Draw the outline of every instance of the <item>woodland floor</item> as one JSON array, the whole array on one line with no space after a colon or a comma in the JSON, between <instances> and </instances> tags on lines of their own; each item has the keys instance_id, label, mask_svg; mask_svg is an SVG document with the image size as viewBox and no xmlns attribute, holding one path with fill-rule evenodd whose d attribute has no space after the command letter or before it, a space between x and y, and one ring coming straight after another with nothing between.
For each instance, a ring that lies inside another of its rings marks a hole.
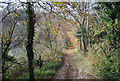
<instances>
[{"instance_id":1,"label":"woodland floor","mask_svg":"<svg viewBox=\"0 0 120 81\"><path fill-rule=\"evenodd\" d=\"M64 62L62 66L58 71L58 72L55 77L55 79L96 79L96 77L91 74L86 72L86 68L89 67L85 65L88 64L84 61L82 57L77 55L78 54L72 54L72 52L69 52L75 49L70 49L72 50L69 50L65 53Z\"/></svg>"}]
</instances>

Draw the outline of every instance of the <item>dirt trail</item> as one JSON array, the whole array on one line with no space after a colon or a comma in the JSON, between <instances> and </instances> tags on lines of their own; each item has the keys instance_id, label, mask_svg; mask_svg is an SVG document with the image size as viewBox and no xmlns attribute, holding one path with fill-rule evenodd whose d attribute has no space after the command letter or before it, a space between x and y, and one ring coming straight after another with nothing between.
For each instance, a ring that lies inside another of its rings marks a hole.
<instances>
[{"instance_id":1,"label":"dirt trail","mask_svg":"<svg viewBox=\"0 0 120 81\"><path fill-rule=\"evenodd\" d=\"M59 69L57 75L56 74L55 79L76 79L78 74L78 70L76 65L73 60L70 54L66 54L68 55L65 55L63 66Z\"/></svg>"},{"instance_id":2,"label":"dirt trail","mask_svg":"<svg viewBox=\"0 0 120 81\"><path fill-rule=\"evenodd\" d=\"M62 66L58 71L58 72L55 77L54 79L95 79L97 78L90 73L87 73L87 68L90 66L86 64L88 63L85 61L84 60L80 55L81 54L75 54L76 50L74 49L70 49L72 50L68 50L64 52L68 54L65 54L64 61Z\"/></svg>"}]
</instances>

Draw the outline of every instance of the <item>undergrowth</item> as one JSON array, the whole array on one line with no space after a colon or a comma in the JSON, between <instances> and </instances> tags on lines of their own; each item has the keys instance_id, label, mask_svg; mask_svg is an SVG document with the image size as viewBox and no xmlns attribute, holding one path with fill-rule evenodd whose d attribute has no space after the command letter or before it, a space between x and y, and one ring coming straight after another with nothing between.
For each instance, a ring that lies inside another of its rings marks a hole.
<instances>
[{"instance_id":1,"label":"undergrowth","mask_svg":"<svg viewBox=\"0 0 120 81\"><path fill-rule=\"evenodd\" d=\"M59 66L59 64L54 62L47 62L49 63L45 63L41 68L39 67L35 67L34 71L35 77L35 79L49 79L53 77L51 76L54 76L56 72L56 70ZM24 75L18 77L17 79L29 79L29 73L25 73Z\"/></svg>"}]
</instances>

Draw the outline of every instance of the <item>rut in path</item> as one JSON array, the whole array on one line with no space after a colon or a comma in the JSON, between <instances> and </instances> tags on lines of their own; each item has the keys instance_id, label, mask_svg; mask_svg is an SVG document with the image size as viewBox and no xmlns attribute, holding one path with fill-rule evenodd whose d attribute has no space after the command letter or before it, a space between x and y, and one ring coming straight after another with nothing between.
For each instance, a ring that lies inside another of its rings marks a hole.
<instances>
[{"instance_id":1,"label":"rut in path","mask_svg":"<svg viewBox=\"0 0 120 81\"><path fill-rule=\"evenodd\" d=\"M78 74L78 70L76 65L73 60L70 54L67 54L66 56L65 54L63 66L59 69L57 75L56 74L55 79L76 79Z\"/></svg>"}]
</instances>

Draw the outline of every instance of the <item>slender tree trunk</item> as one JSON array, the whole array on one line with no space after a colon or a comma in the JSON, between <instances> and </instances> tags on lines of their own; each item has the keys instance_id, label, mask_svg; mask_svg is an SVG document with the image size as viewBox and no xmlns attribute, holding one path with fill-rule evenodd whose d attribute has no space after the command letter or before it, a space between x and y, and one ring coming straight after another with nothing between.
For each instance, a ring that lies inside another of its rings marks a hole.
<instances>
[{"instance_id":1,"label":"slender tree trunk","mask_svg":"<svg viewBox=\"0 0 120 81\"><path fill-rule=\"evenodd\" d=\"M82 44L82 50L84 51L88 50L86 48L85 38L83 34L81 38L81 44L82 42L81 46Z\"/></svg>"},{"instance_id":2,"label":"slender tree trunk","mask_svg":"<svg viewBox=\"0 0 120 81\"><path fill-rule=\"evenodd\" d=\"M33 48L33 43L34 31L35 17L34 11L32 7L32 3L31 2L27 2L27 12L26 12L28 16L27 27L27 46L26 47L28 59L28 64L29 68L28 66L29 70L30 81L34 81L35 77L34 79L34 70L33 61L34 57Z\"/></svg>"},{"instance_id":3,"label":"slender tree trunk","mask_svg":"<svg viewBox=\"0 0 120 81\"><path fill-rule=\"evenodd\" d=\"M55 41L55 53L57 50L57 36L56 34Z\"/></svg>"}]
</instances>

